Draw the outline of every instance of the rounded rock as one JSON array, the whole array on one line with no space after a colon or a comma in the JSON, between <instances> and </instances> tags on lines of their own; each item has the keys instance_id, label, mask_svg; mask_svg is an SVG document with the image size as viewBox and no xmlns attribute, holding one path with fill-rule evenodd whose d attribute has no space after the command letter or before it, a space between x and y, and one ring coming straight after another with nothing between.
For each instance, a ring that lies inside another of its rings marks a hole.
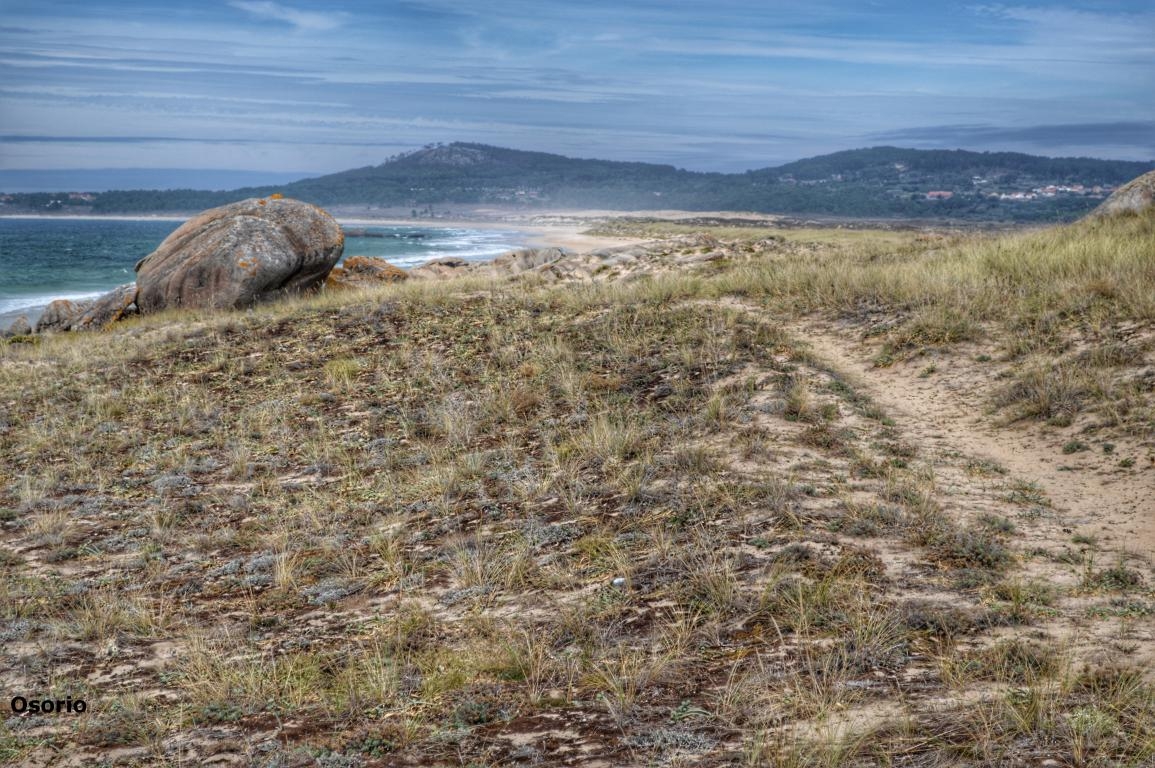
<instances>
[{"instance_id":1,"label":"rounded rock","mask_svg":"<svg viewBox=\"0 0 1155 768\"><path fill-rule=\"evenodd\" d=\"M51 302L45 309L37 321L36 332L41 333L49 331L67 331L92 307L93 301L74 301L66 299L58 299Z\"/></svg>"},{"instance_id":2,"label":"rounded rock","mask_svg":"<svg viewBox=\"0 0 1155 768\"><path fill-rule=\"evenodd\" d=\"M24 336L33 334L33 330L26 316L20 314L12 323L4 334L6 336Z\"/></svg>"},{"instance_id":3,"label":"rounded rock","mask_svg":"<svg viewBox=\"0 0 1155 768\"><path fill-rule=\"evenodd\" d=\"M342 255L344 239L340 226L325 210L297 200L277 198L267 200L253 198L206 211L179 227L151 254L137 263L137 306L142 314L175 307L239 308L318 288Z\"/></svg>"},{"instance_id":4,"label":"rounded rock","mask_svg":"<svg viewBox=\"0 0 1155 768\"><path fill-rule=\"evenodd\" d=\"M1098 217L1111 216L1123 213L1141 213L1155 210L1155 171L1151 171L1131 181L1115 190L1109 197L1092 212L1092 216Z\"/></svg>"},{"instance_id":5,"label":"rounded rock","mask_svg":"<svg viewBox=\"0 0 1155 768\"><path fill-rule=\"evenodd\" d=\"M98 298L75 320L72 326L72 330L93 329L99 329L135 313L135 303L137 288L135 283L129 283L118 287Z\"/></svg>"},{"instance_id":6,"label":"rounded rock","mask_svg":"<svg viewBox=\"0 0 1155 768\"><path fill-rule=\"evenodd\" d=\"M341 267L335 267L329 274L326 280L326 289L349 289L402 281L410 277L408 272L380 258L357 255L346 258Z\"/></svg>"}]
</instances>

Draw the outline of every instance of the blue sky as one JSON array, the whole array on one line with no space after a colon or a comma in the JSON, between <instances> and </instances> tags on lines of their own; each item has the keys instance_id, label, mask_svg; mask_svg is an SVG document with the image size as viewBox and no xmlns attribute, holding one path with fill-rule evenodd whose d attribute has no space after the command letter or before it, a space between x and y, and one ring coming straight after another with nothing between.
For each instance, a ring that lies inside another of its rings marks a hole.
<instances>
[{"instance_id":1,"label":"blue sky","mask_svg":"<svg viewBox=\"0 0 1155 768\"><path fill-rule=\"evenodd\" d=\"M785 2L737 0L565 0L387 0L368 2L297 0L202 0L196 3L0 0L0 169L187 168L323 173L380 162L392 154L431 142L472 141L586 157L663 162L698 170L746 170L853 147L889 144L1149 160L1155 157L1155 5L1150 1L965 3L899 0Z\"/></svg>"}]
</instances>

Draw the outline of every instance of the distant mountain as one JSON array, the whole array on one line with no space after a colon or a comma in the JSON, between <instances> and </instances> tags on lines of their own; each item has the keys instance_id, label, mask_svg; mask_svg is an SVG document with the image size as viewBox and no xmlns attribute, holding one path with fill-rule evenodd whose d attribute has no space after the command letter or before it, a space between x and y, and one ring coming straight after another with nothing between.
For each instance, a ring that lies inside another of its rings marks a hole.
<instances>
[{"instance_id":1,"label":"distant mountain","mask_svg":"<svg viewBox=\"0 0 1155 768\"><path fill-rule=\"evenodd\" d=\"M592 207L622 210L682 209L687 210L730 210L857 217L940 217L995 220L1058 220L1076 217L1096 206L1114 187L1155 168L1155 163L1069 158L1056 159L1013 153L925 150L880 147L852 150L737 174L691 172L667 165L574 158L467 143L433 145L388 159L384 163L274 186L262 186L213 193L188 190L107 192L85 202L96 212L198 210L239 198L276 192L326 206L351 205L409 209L416 217L445 205L504 205L530 209ZM16 196L8 205L71 205L69 201Z\"/></svg>"},{"instance_id":2,"label":"distant mountain","mask_svg":"<svg viewBox=\"0 0 1155 768\"><path fill-rule=\"evenodd\" d=\"M670 199L693 205L704 180L711 188L725 186L725 174L705 174L676 169L669 165L570 158L546 153L521 151L476 144L457 143L431 147L392 158L381 165L356 169L286 185L283 193L325 204L360 203L393 206L418 206L449 203L495 203L556 206L596 206L627 209L637 208L674 207Z\"/></svg>"},{"instance_id":3,"label":"distant mountain","mask_svg":"<svg viewBox=\"0 0 1155 768\"><path fill-rule=\"evenodd\" d=\"M912 174L924 174L939 180L969 181L975 176L983 177L1020 175L1063 182L1091 182L1103 184L1122 184L1154 165L1150 162L1115 161L1084 158L1051 158L1011 152L975 152L963 150L919 150L885 147L844 151L798 161L774 168L754 172L780 176L791 175L798 179L820 179L840 175L845 178L899 180Z\"/></svg>"}]
</instances>

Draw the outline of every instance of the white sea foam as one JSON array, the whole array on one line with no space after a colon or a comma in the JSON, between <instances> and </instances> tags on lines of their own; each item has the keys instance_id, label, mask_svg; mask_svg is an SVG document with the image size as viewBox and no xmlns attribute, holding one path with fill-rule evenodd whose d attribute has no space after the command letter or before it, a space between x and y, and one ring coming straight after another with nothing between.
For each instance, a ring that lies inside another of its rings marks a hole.
<instances>
[{"instance_id":1,"label":"white sea foam","mask_svg":"<svg viewBox=\"0 0 1155 768\"><path fill-rule=\"evenodd\" d=\"M435 225L394 225L373 221L367 221L362 224L371 229L397 229L402 230L384 233L395 246L386 250L401 251L381 254L390 263L405 268L412 268L436 259L457 258L472 262L484 262L525 245L524 233L514 229L474 229L467 227L439 227ZM25 315L34 323L45 307L55 299L84 300L98 297L106 291L80 291L76 290L37 294L13 295L0 288L0 329L7 328L19 315ZM56 219L87 219L106 220L113 217L47 217L29 216L21 217L49 221ZM115 217L125 221L157 221L162 217L126 217ZM411 238L412 247L404 246L397 249L398 240L406 241L414 231L423 236ZM376 249L369 240L357 245L371 255ZM130 267L119 270L131 279ZM354 251L346 247L346 255L353 255Z\"/></svg>"},{"instance_id":2,"label":"white sea foam","mask_svg":"<svg viewBox=\"0 0 1155 768\"><path fill-rule=\"evenodd\" d=\"M458 258L473 262L487 261L519 247L524 247L522 233L514 230L481 230L464 227L442 227L422 225L389 225L374 227L371 223L367 229L391 229L400 230L385 233L391 243L410 242L410 247L394 248L383 254L369 242L359 242L354 246L347 242L346 255L354 255L364 249L367 255L376 255L394 265L405 268L416 267L433 260L448 258ZM413 237L413 232L419 232L422 237Z\"/></svg>"},{"instance_id":3,"label":"white sea foam","mask_svg":"<svg viewBox=\"0 0 1155 768\"><path fill-rule=\"evenodd\" d=\"M34 326L48 304L57 299L65 299L73 301L79 301L91 299L104 295L103 291L97 292L66 292L47 295L32 295L6 298L0 299L0 330L4 330L10 327L13 321L23 315Z\"/></svg>"},{"instance_id":4,"label":"white sea foam","mask_svg":"<svg viewBox=\"0 0 1155 768\"><path fill-rule=\"evenodd\" d=\"M41 310L54 300L63 299L74 301L93 299L103 295L104 291L96 292L72 293L62 293L43 295L33 295L13 297L0 299L0 315L8 315L36 309Z\"/></svg>"},{"instance_id":5,"label":"white sea foam","mask_svg":"<svg viewBox=\"0 0 1155 768\"><path fill-rule=\"evenodd\" d=\"M515 250L516 246L505 246L498 248L494 248L462 250L440 250L417 254L401 256L392 256L385 259L396 266L407 268L421 265L430 261L447 258L457 258L473 262L481 262L488 261L511 250Z\"/></svg>"}]
</instances>

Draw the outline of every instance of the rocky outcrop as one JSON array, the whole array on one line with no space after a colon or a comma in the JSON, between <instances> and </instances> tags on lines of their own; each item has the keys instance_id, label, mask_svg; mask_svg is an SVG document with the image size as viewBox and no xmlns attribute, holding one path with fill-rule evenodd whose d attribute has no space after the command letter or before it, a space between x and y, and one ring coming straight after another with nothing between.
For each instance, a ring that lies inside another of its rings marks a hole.
<instances>
[{"instance_id":1,"label":"rocky outcrop","mask_svg":"<svg viewBox=\"0 0 1155 768\"><path fill-rule=\"evenodd\" d=\"M543 249L527 249L510 252L499 257L489 264L490 271L497 275L517 275L558 261L564 258L567 254L565 250L558 248L545 248Z\"/></svg>"},{"instance_id":2,"label":"rocky outcrop","mask_svg":"<svg viewBox=\"0 0 1155 768\"><path fill-rule=\"evenodd\" d=\"M33 330L26 316L20 314L1 335L5 337L24 336L32 334Z\"/></svg>"},{"instance_id":3,"label":"rocky outcrop","mask_svg":"<svg viewBox=\"0 0 1155 768\"><path fill-rule=\"evenodd\" d=\"M51 331L70 331L77 322L95 302L89 301L74 301L66 299L58 299L49 304L39 318L36 327L36 332L41 333Z\"/></svg>"},{"instance_id":4,"label":"rocky outcrop","mask_svg":"<svg viewBox=\"0 0 1155 768\"><path fill-rule=\"evenodd\" d=\"M344 239L340 226L330 215L318 207L290 199L250 199L206 211L180 226L154 252L137 263L137 306L142 314L175 307L238 308L318 288L342 255Z\"/></svg>"},{"instance_id":5,"label":"rocky outcrop","mask_svg":"<svg viewBox=\"0 0 1155 768\"><path fill-rule=\"evenodd\" d=\"M1137 213L1155 209L1155 170L1137 178L1119 188L1091 213L1090 217L1100 217L1111 216L1122 213Z\"/></svg>"},{"instance_id":6,"label":"rocky outcrop","mask_svg":"<svg viewBox=\"0 0 1155 768\"><path fill-rule=\"evenodd\" d=\"M135 283L128 283L113 290L94 300L76 320L72 326L72 330L96 330L125 317L137 313L135 304L137 292L137 287Z\"/></svg>"},{"instance_id":7,"label":"rocky outcrop","mask_svg":"<svg viewBox=\"0 0 1155 768\"><path fill-rule=\"evenodd\" d=\"M410 277L408 272L380 258L361 256L353 256L345 259L341 266L330 271L325 283L326 289L350 289L361 288L401 281Z\"/></svg>"},{"instance_id":8,"label":"rocky outcrop","mask_svg":"<svg viewBox=\"0 0 1155 768\"><path fill-rule=\"evenodd\" d=\"M490 262L469 262L459 258L443 258L430 261L409 271L410 276L417 279L449 279L468 274L492 277L511 277L530 272L539 272L554 264L560 263L572 255L560 248L543 248L541 249L524 249L503 254Z\"/></svg>"},{"instance_id":9,"label":"rocky outcrop","mask_svg":"<svg viewBox=\"0 0 1155 768\"><path fill-rule=\"evenodd\" d=\"M448 257L432 260L418 267L409 270L410 277L418 279L451 279L469 273L472 265L468 262L459 258Z\"/></svg>"},{"instance_id":10,"label":"rocky outcrop","mask_svg":"<svg viewBox=\"0 0 1155 768\"><path fill-rule=\"evenodd\" d=\"M530 276L549 282L582 282L619 279L626 280L637 279L656 273L690 268L711 269L710 262L748 259L755 255L787 248L784 240L773 238L747 243L739 247L721 242L710 234L694 233L658 240L635 243L583 253L576 253L557 248L527 249L507 253L488 263L471 263L458 259L441 259L429 262L410 271L411 277L429 279L450 279L463 276L475 276L497 278L514 278Z\"/></svg>"}]
</instances>

